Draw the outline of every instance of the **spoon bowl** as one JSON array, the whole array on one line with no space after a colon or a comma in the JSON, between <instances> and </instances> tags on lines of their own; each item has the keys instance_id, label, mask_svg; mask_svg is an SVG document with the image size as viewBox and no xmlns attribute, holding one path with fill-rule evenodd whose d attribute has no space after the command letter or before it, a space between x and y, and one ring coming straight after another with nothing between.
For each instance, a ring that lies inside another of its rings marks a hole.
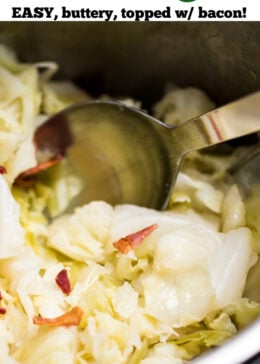
<instances>
[{"instance_id":1,"label":"spoon bowl","mask_svg":"<svg viewBox=\"0 0 260 364\"><path fill-rule=\"evenodd\" d=\"M148 115L142 111L128 107L122 103L110 101L95 101L76 104L55 115L36 130L35 141L38 150L64 154L73 168L76 174L82 181L83 188L80 193L73 201L70 208L95 200L105 200L113 205L127 203L158 209L162 209L166 206L183 159L186 154L193 150L202 148L255 132L260 131L260 91L244 98L174 127L164 123Z\"/></svg>"}]
</instances>

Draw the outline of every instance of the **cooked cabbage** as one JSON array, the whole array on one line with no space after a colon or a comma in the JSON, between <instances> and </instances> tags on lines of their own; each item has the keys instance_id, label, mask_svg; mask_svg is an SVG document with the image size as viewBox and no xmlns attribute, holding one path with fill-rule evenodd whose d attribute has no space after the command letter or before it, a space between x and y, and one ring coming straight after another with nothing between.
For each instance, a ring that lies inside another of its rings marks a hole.
<instances>
[{"instance_id":1,"label":"cooked cabbage","mask_svg":"<svg viewBox=\"0 0 260 364\"><path fill-rule=\"evenodd\" d=\"M19 63L14 54L2 46L0 52L0 166L7 168L7 174L0 175L0 350L0 362L8 364L60 364L106 363L129 364L185 363L211 346L220 345L260 314L260 304L242 296L248 272L256 261L260 245L257 219L259 206L253 198L245 205L237 187L230 178L224 179L231 158L201 155L197 152L187 160L179 177L167 210L163 212L131 205L111 206L103 201L95 201L77 208L71 215L63 212L80 190L81 184L66 161L38 175L35 184L26 189L12 184L18 173L36 164L32 135L39 122L72 103L90 97L71 83L49 80L56 64L42 63L32 65ZM155 109L158 116L173 124L213 108L213 103L199 89L176 89L159 102ZM114 243L153 224L159 226L137 246L126 253L120 251L120 245ZM65 319L78 306L84 313L71 327ZM42 316L43 327L34 323L35 316ZM63 285L70 282L71 290L64 293ZM62 271L63 280L56 281ZM191 97L193 102L186 106Z\"/></svg>"},{"instance_id":2,"label":"cooked cabbage","mask_svg":"<svg viewBox=\"0 0 260 364\"><path fill-rule=\"evenodd\" d=\"M214 109L215 105L203 91L193 87L183 88L183 89L175 87L169 90L161 100L155 104L154 109L155 116L161 120L167 123L172 125L176 125L180 123L210 111Z\"/></svg>"},{"instance_id":3,"label":"cooked cabbage","mask_svg":"<svg viewBox=\"0 0 260 364\"><path fill-rule=\"evenodd\" d=\"M16 201L13 198L10 190L5 180L0 173L0 259L16 256L24 245L24 232L21 226L19 219L20 212L20 208Z\"/></svg>"}]
</instances>

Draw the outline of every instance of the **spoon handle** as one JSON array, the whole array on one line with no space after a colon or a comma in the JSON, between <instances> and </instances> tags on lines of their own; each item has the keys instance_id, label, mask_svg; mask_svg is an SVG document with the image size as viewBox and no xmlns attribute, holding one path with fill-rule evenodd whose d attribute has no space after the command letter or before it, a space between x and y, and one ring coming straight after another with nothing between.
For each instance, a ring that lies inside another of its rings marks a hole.
<instances>
[{"instance_id":1,"label":"spoon handle","mask_svg":"<svg viewBox=\"0 0 260 364\"><path fill-rule=\"evenodd\" d=\"M183 154L190 151L213 145L252 133L260 131L260 91L257 92L198 117L181 124L173 129L173 134L175 142L181 141L182 145Z\"/></svg>"}]
</instances>

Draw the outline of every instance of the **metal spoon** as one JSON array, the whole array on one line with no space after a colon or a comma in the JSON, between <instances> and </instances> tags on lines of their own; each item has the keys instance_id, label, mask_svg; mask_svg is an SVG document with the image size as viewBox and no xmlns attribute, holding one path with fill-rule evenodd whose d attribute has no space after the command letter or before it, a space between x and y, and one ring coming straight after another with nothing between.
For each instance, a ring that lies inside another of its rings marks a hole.
<instances>
[{"instance_id":1,"label":"metal spoon","mask_svg":"<svg viewBox=\"0 0 260 364\"><path fill-rule=\"evenodd\" d=\"M190 151L210 146L260 130L260 91L246 97L174 127L166 124L140 111L126 106L118 102L102 101L87 102L74 105L52 117L48 121L38 128L35 134L35 142L38 150L47 150L53 153L64 153L73 167L77 175L82 179L84 187L79 195L73 202L71 208L95 200L103 200L113 204L129 203L157 209L161 209L165 207L176 179L183 158Z\"/></svg>"}]
</instances>

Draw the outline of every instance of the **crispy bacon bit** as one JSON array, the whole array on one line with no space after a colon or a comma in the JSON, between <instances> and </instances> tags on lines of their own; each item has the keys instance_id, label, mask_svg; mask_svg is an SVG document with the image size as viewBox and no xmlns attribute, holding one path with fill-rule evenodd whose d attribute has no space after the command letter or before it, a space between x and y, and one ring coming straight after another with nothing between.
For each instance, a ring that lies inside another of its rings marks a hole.
<instances>
[{"instance_id":1,"label":"crispy bacon bit","mask_svg":"<svg viewBox=\"0 0 260 364\"><path fill-rule=\"evenodd\" d=\"M0 315L6 314L7 311L6 308L0 307ZM0 294L0 300L4 299L3 298L1 291Z\"/></svg>"},{"instance_id":2,"label":"crispy bacon bit","mask_svg":"<svg viewBox=\"0 0 260 364\"><path fill-rule=\"evenodd\" d=\"M16 178L15 183L17 185L21 187L27 188L33 186L36 180L36 175L40 172L48 169L56 165L60 162L63 157L64 156L60 153L54 156L48 160L40 163L33 167L28 169L23 172Z\"/></svg>"},{"instance_id":3,"label":"crispy bacon bit","mask_svg":"<svg viewBox=\"0 0 260 364\"><path fill-rule=\"evenodd\" d=\"M125 254L136 247L140 245L145 238L153 231L159 226L157 224L153 224L139 231L122 238L112 244L119 250L119 251Z\"/></svg>"},{"instance_id":4,"label":"crispy bacon bit","mask_svg":"<svg viewBox=\"0 0 260 364\"><path fill-rule=\"evenodd\" d=\"M64 326L68 327L69 326L78 326L82 318L84 312L83 311L80 307L76 306L70 311L60 316L53 318L47 318L36 316L33 317L33 323L37 325L53 327Z\"/></svg>"},{"instance_id":5,"label":"crispy bacon bit","mask_svg":"<svg viewBox=\"0 0 260 364\"><path fill-rule=\"evenodd\" d=\"M59 163L63 157L61 154L57 154L48 160L40 163L38 164L34 167L28 169L20 174L20 177L28 177L37 174L42 171L48 169L53 166Z\"/></svg>"},{"instance_id":6,"label":"crispy bacon bit","mask_svg":"<svg viewBox=\"0 0 260 364\"><path fill-rule=\"evenodd\" d=\"M0 174L6 174L7 172L6 168L4 166L0 166Z\"/></svg>"},{"instance_id":7,"label":"crispy bacon bit","mask_svg":"<svg viewBox=\"0 0 260 364\"><path fill-rule=\"evenodd\" d=\"M56 277L55 282L56 280L57 285L59 286L63 293L68 294L71 292L71 287L70 282L68 277L68 273L66 269L64 269L60 271Z\"/></svg>"}]
</instances>

